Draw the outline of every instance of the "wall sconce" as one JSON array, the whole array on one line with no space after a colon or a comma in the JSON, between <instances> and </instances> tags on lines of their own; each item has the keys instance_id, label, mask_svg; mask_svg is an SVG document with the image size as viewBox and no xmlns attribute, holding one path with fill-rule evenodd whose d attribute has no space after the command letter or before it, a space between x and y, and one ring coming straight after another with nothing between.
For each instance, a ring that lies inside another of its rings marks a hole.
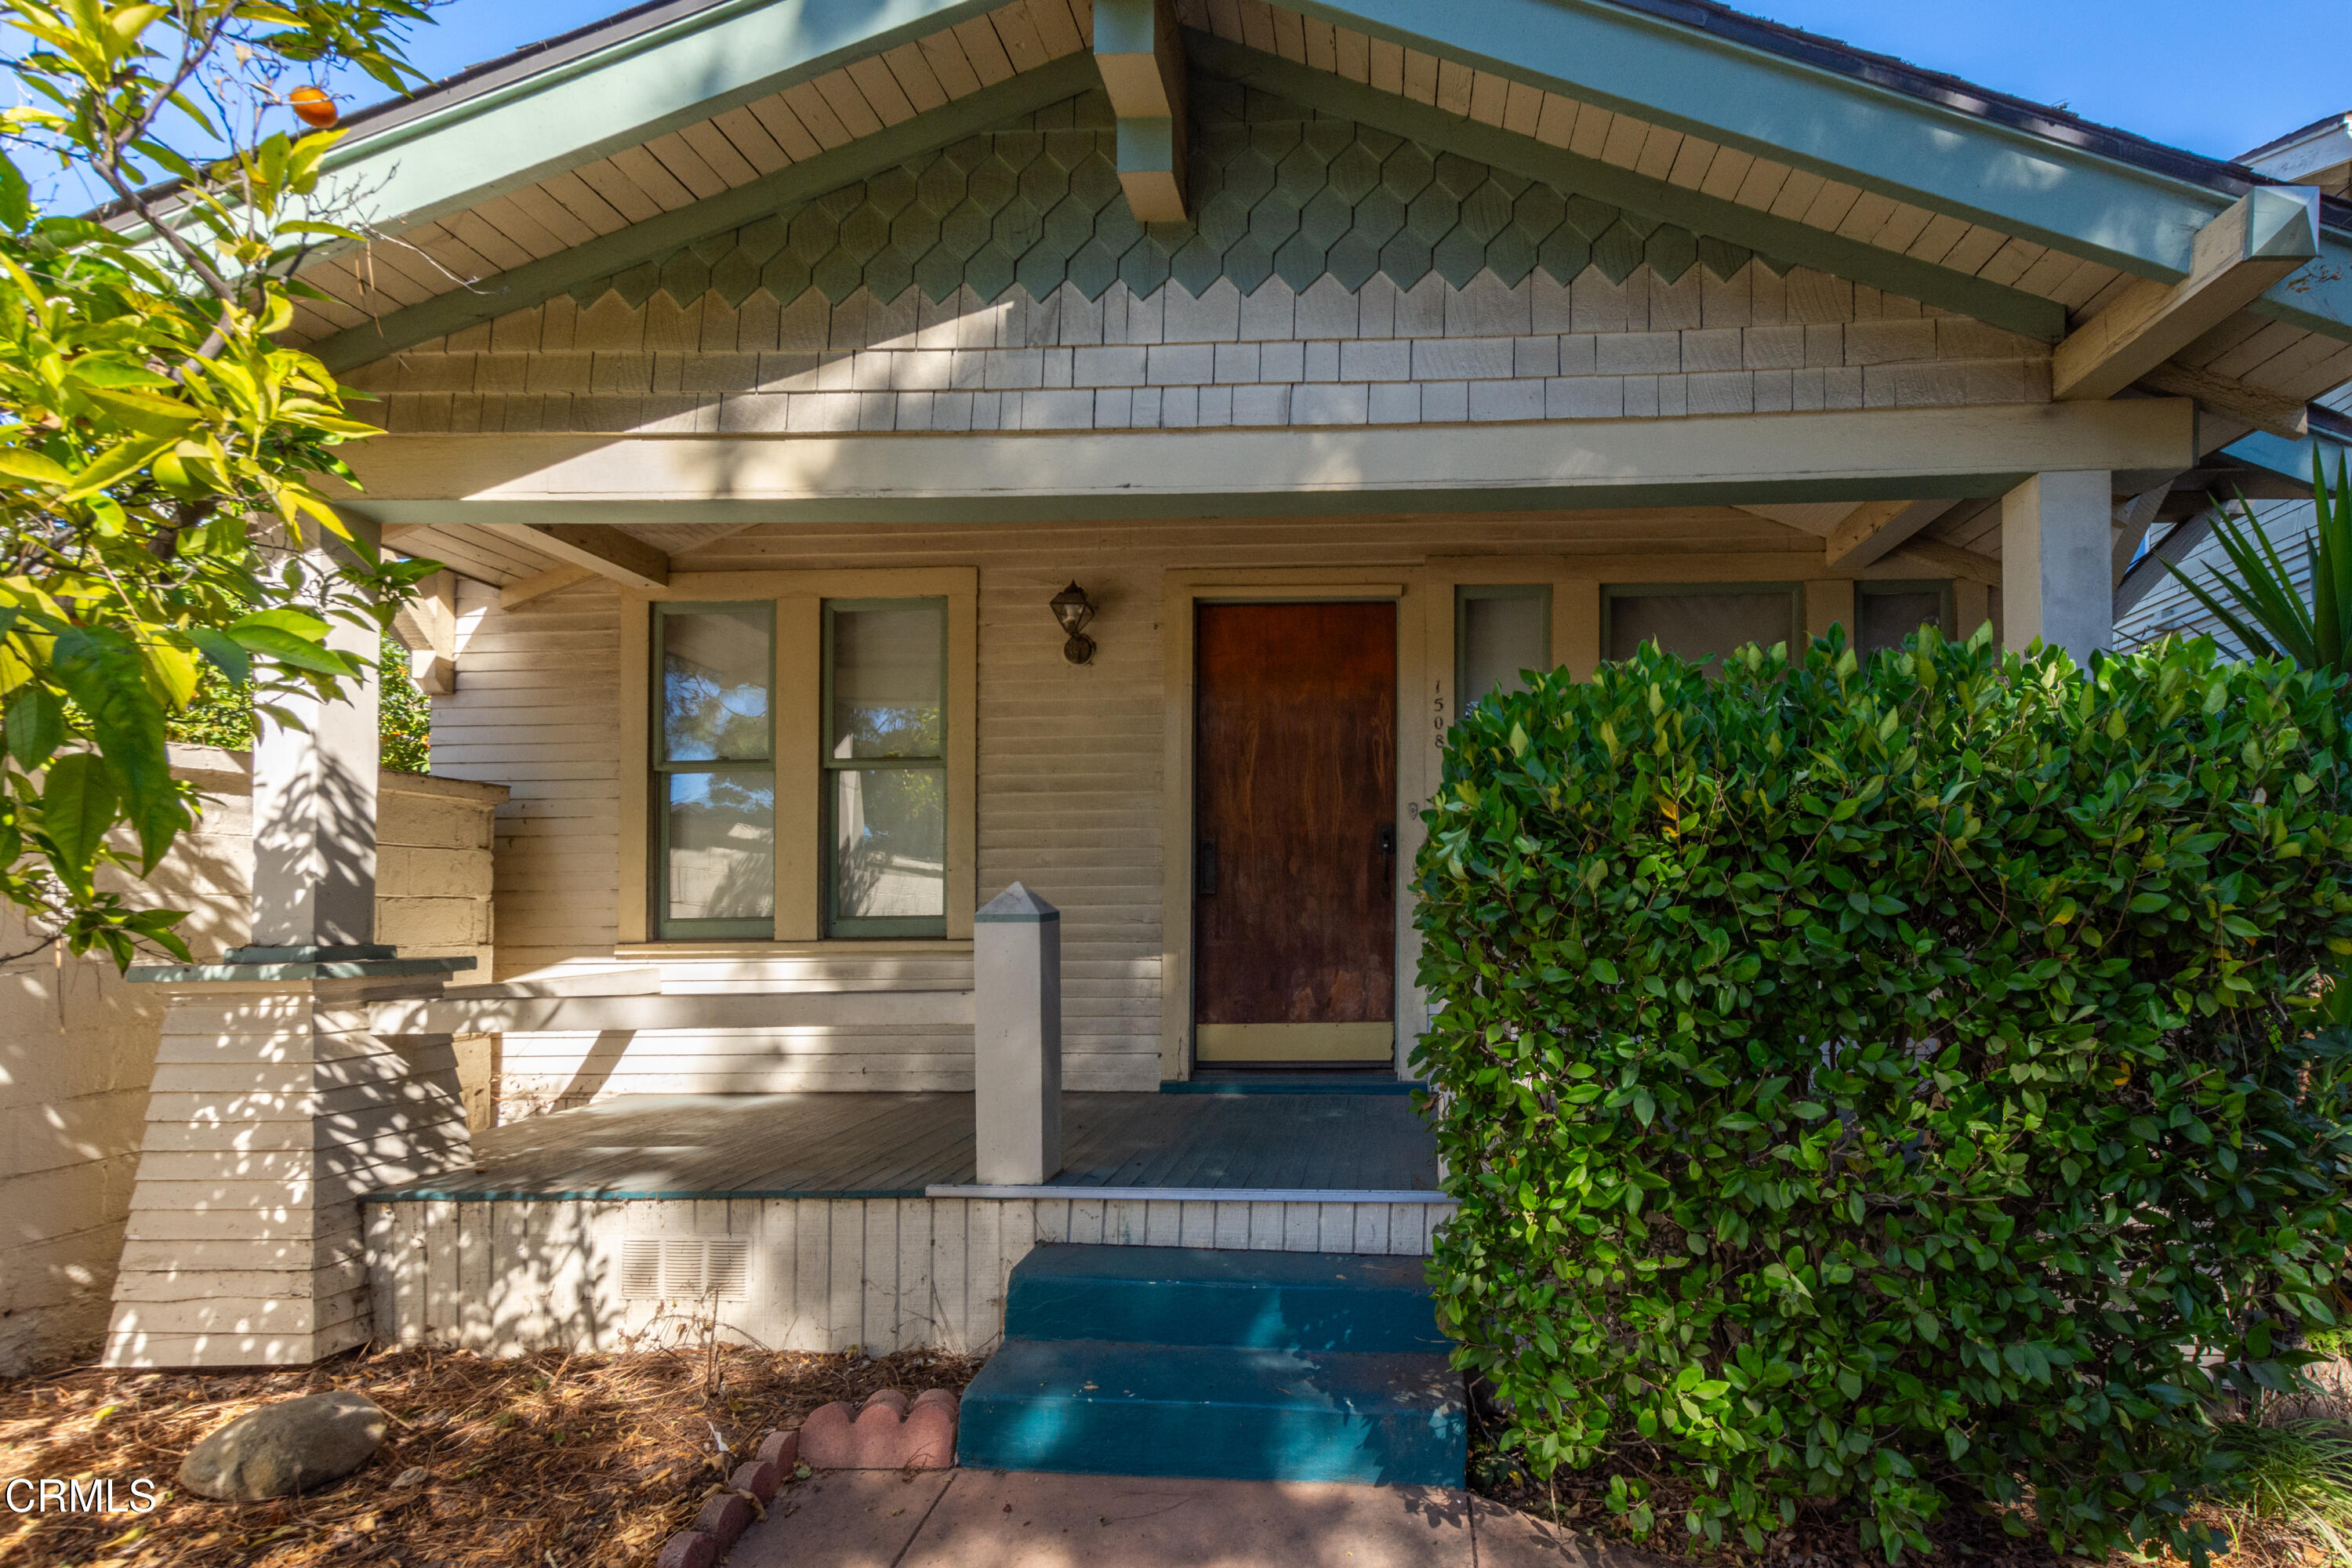
<instances>
[{"instance_id":1,"label":"wall sconce","mask_svg":"<svg viewBox=\"0 0 2352 1568\"><path fill-rule=\"evenodd\" d=\"M1066 635L1064 651L1066 658L1073 664L1083 665L1090 661L1096 650L1095 640L1084 635L1084 629L1094 617L1096 610L1083 589L1073 581L1067 587L1054 596L1050 603L1053 613Z\"/></svg>"}]
</instances>

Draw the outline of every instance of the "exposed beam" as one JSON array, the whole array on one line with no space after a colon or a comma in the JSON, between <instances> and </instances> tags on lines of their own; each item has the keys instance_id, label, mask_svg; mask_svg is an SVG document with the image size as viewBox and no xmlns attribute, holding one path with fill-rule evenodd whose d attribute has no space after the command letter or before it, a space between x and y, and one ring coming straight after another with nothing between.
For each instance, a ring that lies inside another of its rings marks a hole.
<instances>
[{"instance_id":1,"label":"exposed beam","mask_svg":"<svg viewBox=\"0 0 2352 1568\"><path fill-rule=\"evenodd\" d=\"M667 553L609 525L557 523L493 523L488 526L509 528L525 536L534 549L592 573L640 589L666 586L669 574L669 559Z\"/></svg>"},{"instance_id":2,"label":"exposed beam","mask_svg":"<svg viewBox=\"0 0 2352 1568\"><path fill-rule=\"evenodd\" d=\"M1891 552L1888 561L1915 563L1938 575L1948 575L1998 587L2003 580L2000 560L1937 541L1913 539Z\"/></svg>"},{"instance_id":3,"label":"exposed beam","mask_svg":"<svg viewBox=\"0 0 2352 1568\"><path fill-rule=\"evenodd\" d=\"M2108 398L2126 388L2250 304L2274 284L2319 256L2319 192L2308 187L2261 187L2250 192L2200 230L2194 238L2190 276L2172 285L2142 279L2057 346L2053 358L2053 396L2062 400Z\"/></svg>"},{"instance_id":4,"label":"exposed beam","mask_svg":"<svg viewBox=\"0 0 2352 1568\"><path fill-rule=\"evenodd\" d=\"M566 563L516 581L499 587L499 604L501 611L510 611L533 600L598 575L585 567Z\"/></svg>"},{"instance_id":5,"label":"exposed beam","mask_svg":"<svg viewBox=\"0 0 2352 1568\"><path fill-rule=\"evenodd\" d=\"M926 153L1089 89L1099 79L1093 60L1082 53L1059 58L931 110L738 186L415 304L317 341L308 350L333 370L347 370L443 335L542 302L583 280L625 270L703 237L773 216L788 218L809 201Z\"/></svg>"},{"instance_id":6,"label":"exposed beam","mask_svg":"<svg viewBox=\"0 0 2352 1568\"><path fill-rule=\"evenodd\" d=\"M1094 50L1104 85L1118 117L1118 168L1131 211L1139 222L1181 221L1187 217L1185 182L1188 141L1185 60L1180 26L1170 0L1095 0Z\"/></svg>"},{"instance_id":7,"label":"exposed beam","mask_svg":"<svg viewBox=\"0 0 2352 1568\"><path fill-rule=\"evenodd\" d=\"M1205 34L1187 30L1184 43L1192 60L1208 70L1302 104L1407 136L1429 145L1726 240L1785 262L1798 263L1953 310L2040 342L2055 343L2065 332L2065 310L2054 301L1696 191L1454 114ZM1452 5L1426 8L1431 17L1482 7Z\"/></svg>"},{"instance_id":8,"label":"exposed beam","mask_svg":"<svg viewBox=\"0 0 2352 1568\"><path fill-rule=\"evenodd\" d=\"M2168 481L2115 505L2114 513L2116 528L2111 557L2112 584L2119 587L2172 489L2173 481Z\"/></svg>"},{"instance_id":9,"label":"exposed beam","mask_svg":"<svg viewBox=\"0 0 2352 1568\"><path fill-rule=\"evenodd\" d=\"M2302 399L2278 395L2198 368L2168 363L2158 365L2138 378L2141 387L2168 395L2190 397L2215 413L2243 421L2258 429L2291 440L2302 440L2310 433L2305 402Z\"/></svg>"},{"instance_id":10,"label":"exposed beam","mask_svg":"<svg viewBox=\"0 0 2352 1568\"><path fill-rule=\"evenodd\" d=\"M427 696L448 696L456 690L456 574L445 568L419 581L415 596L396 610L392 631L409 653L410 675L419 689ZM388 537L395 531L385 529Z\"/></svg>"},{"instance_id":11,"label":"exposed beam","mask_svg":"<svg viewBox=\"0 0 2352 1568\"><path fill-rule=\"evenodd\" d=\"M1853 509L1843 503L1793 503L1742 505L1738 509L1826 540L1838 525Z\"/></svg>"},{"instance_id":12,"label":"exposed beam","mask_svg":"<svg viewBox=\"0 0 2352 1568\"><path fill-rule=\"evenodd\" d=\"M2141 398L2095 403L1827 411L1803 414L1377 428L1259 429L891 436L638 437L574 433L383 436L348 448L365 492L340 504L380 521L1010 521L1702 504L1740 505L2003 493L2027 474L2074 467L2178 472L2193 463L2194 406L2183 400Z\"/></svg>"},{"instance_id":13,"label":"exposed beam","mask_svg":"<svg viewBox=\"0 0 2352 1568\"><path fill-rule=\"evenodd\" d=\"M1955 498L1865 502L1845 517L1829 535L1826 549L1827 563L1833 569L1853 570L1874 563L1956 505Z\"/></svg>"}]
</instances>

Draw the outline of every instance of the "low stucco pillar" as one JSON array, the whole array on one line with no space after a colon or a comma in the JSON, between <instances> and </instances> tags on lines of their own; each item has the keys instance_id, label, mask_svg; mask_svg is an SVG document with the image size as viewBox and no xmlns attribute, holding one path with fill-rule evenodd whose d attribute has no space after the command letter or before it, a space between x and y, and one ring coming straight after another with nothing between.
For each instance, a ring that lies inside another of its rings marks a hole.
<instances>
[{"instance_id":1,"label":"low stucco pillar","mask_svg":"<svg viewBox=\"0 0 2352 1568\"><path fill-rule=\"evenodd\" d=\"M1034 1185L1046 1182L1062 1169L1061 1089L1061 973L1058 910L1016 882L976 912L974 921L976 1179L982 1185Z\"/></svg>"},{"instance_id":2,"label":"low stucco pillar","mask_svg":"<svg viewBox=\"0 0 2352 1568\"><path fill-rule=\"evenodd\" d=\"M2112 524L2111 475L2104 470L2042 472L2004 495L2001 511L2001 613L2003 642L2007 648L2021 652L2038 639L2047 646L2063 647L2078 664L2087 665L2092 652L2113 647L2113 592L2110 565Z\"/></svg>"}]
</instances>

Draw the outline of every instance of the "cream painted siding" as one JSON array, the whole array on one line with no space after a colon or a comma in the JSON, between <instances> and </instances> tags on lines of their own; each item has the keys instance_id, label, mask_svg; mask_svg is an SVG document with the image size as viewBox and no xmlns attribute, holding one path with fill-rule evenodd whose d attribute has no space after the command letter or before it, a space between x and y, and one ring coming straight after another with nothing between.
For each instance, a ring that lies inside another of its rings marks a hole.
<instances>
[{"instance_id":1,"label":"cream painted siding","mask_svg":"<svg viewBox=\"0 0 2352 1568\"><path fill-rule=\"evenodd\" d=\"M500 978L591 952L609 954L615 938L616 799L613 739L618 699L618 597L613 587L593 582L504 613L496 607L497 589L461 577L458 605L458 695L433 700L433 766L461 776L497 778L511 792L496 815L495 896L502 939L498 955Z\"/></svg>"},{"instance_id":2,"label":"cream painted siding","mask_svg":"<svg viewBox=\"0 0 2352 1568\"><path fill-rule=\"evenodd\" d=\"M1005 525L764 525L679 553L676 571L703 573L970 565L979 568L978 893L983 901L1017 879L1063 910L1065 1081L1075 1090L1150 1090L1160 1080L1167 713L1161 619L1165 574L1255 576L1301 567L1344 580L1411 584L1430 557L1761 555L1756 574L1784 581L1821 575L1819 541L1747 512L1717 510L1442 518L1437 516ZM620 614L646 614L643 602L590 582L501 611L491 589L465 585L457 695L435 700L436 756L446 765L509 781L514 795L499 815L497 891L501 973L660 962L667 989L957 990L970 985L969 943L659 944L615 949L616 881L617 826L618 770L646 760L614 757L611 708ZM510 1114L582 1103L607 1095L798 1089L969 1089L970 1029L878 1026L666 1032L642 1036L507 1036L501 1101ZM1093 663L1070 666L1046 601L1074 578L1099 605ZM1401 615L1423 614L1423 590L1409 586ZM1619 581L1654 575L1610 568Z\"/></svg>"}]
</instances>

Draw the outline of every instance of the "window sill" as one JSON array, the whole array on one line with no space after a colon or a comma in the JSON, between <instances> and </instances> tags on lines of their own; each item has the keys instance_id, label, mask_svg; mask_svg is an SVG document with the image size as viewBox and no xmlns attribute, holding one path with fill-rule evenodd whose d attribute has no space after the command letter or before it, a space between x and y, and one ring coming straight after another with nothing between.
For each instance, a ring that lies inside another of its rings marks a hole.
<instances>
[{"instance_id":1,"label":"window sill","mask_svg":"<svg viewBox=\"0 0 2352 1568\"><path fill-rule=\"evenodd\" d=\"M838 938L794 942L714 939L623 943L613 950L615 960L673 960L695 958L785 958L800 956L899 955L934 954L968 957L974 948L971 938L872 939Z\"/></svg>"}]
</instances>

